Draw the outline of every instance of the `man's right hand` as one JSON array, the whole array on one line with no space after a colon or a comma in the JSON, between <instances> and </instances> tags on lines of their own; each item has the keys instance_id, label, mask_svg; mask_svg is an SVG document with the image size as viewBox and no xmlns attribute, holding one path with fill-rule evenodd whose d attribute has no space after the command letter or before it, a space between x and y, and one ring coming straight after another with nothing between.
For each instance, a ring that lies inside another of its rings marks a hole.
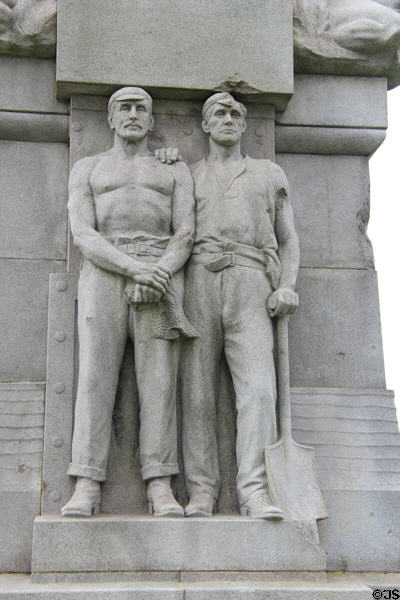
<instances>
[{"instance_id":1,"label":"man's right hand","mask_svg":"<svg viewBox=\"0 0 400 600\"><path fill-rule=\"evenodd\" d=\"M160 160L163 163L171 164L183 160L182 156L177 148L168 147L166 148L156 149L154 152L154 156Z\"/></svg>"},{"instance_id":2,"label":"man's right hand","mask_svg":"<svg viewBox=\"0 0 400 600\"><path fill-rule=\"evenodd\" d=\"M142 263L136 264L131 276L134 282L146 286L153 288L160 293L163 294L168 290L170 279L170 272L168 268L164 266L156 264L151 264Z\"/></svg>"}]
</instances>

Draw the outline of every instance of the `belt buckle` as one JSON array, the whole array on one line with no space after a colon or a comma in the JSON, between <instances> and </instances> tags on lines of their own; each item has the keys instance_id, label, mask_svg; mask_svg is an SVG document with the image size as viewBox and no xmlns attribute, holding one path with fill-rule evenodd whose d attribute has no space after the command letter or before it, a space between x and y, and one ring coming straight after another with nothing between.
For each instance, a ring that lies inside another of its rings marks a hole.
<instances>
[{"instance_id":1,"label":"belt buckle","mask_svg":"<svg viewBox=\"0 0 400 600\"><path fill-rule=\"evenodd\" d=\"M136 254L139 256L145 256L150 255L150 244L138 242L136 248Z\"/></svg>"},{"instance_id":2,"label":"belt buckle","mask_svg":"<svg viewBox=\"0 0 400 600\"><path fill-rule=\"evenodd\" d=\"M223 254L224 257L229 257L230 261L226 266L234 266L236 263L236 256L234 252L232 251L224 251Z\"/></svg>"}]
</instances>

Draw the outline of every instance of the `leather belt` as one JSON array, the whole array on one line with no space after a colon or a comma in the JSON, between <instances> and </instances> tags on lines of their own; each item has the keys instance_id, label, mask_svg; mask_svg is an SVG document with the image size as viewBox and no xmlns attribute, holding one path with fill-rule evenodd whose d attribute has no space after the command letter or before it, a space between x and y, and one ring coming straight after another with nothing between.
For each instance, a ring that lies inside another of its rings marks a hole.
<instances>
[{"instance_id":1,"label":"leather belt","mask_svg":"<svg viewBox=\"0 0 400 600\"><path fill-rule=\"evenodd\" d=\"M133 254L137 256L150 256L159 257L163 255L168 242L168 241L155 244L149 242L136 240L126 236L121 236L114 239L109 239L110 243L111 243L122 252L126 254Z\"/></svg>"},{"instance_id":2,"label":"leather belt","mask_svg":"<svg viewBox=\"0 0 400 600\"><path fill-rule=\"evenodd\" d=\"M264 253L260 250L242 245L228 242L220 245L216 244L208 243L195 248L190 260L191 264L203 264L208 271L216 272L228 267L237 266L242 266L260 270L265 272L266 268L266 258ZM233 250L227 250L226 247L231 247Z\"/></svg>"}]
</instances>

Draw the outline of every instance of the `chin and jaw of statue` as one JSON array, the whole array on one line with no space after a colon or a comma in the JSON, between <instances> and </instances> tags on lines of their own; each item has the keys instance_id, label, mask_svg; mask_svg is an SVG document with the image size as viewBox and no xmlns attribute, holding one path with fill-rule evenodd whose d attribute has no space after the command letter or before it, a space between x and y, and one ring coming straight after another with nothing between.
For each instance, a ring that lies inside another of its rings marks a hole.
<instances>
[{"instance_id":1,"label":"chin and jaw of statue","mask_svg":"<svg viewBox=\"0 0 400 600\"><path fill-rule=\"evenodd\" d=\"M204 103L202 127L205 133L209 135L210 151L207 161L213 164L216 176L222 178L234 176L238 161L243 159L240 150L241 138L246 128L246 108L227 93L217 93ZM147 135L153 125L151 96L139 88L124 88L119 90L109 100L109 125L114 134L114 151L122 160L150 154L147 148ZM173 496L171 485L171 474L147 479L147 494L150 512L156 516L165 517L211 517L216 507L216 490L197 488L184 511ZM101 498L101 482L72 472L77 477L75 491L71 499L62 509L63 516L79 516L88 517L100 510ZM272 506L265 487L259 487L260 488L241 504L241 514L260 519L281 520L284 515L278 507ZM274 290L269 296L268 307L270 316L281 316L295 311L298 300L292 286L288 285ZM162 162L174 162L177 158L177 151L173 150L169 154L162 152L157 155Z\"/></svg>"}]
</instances>

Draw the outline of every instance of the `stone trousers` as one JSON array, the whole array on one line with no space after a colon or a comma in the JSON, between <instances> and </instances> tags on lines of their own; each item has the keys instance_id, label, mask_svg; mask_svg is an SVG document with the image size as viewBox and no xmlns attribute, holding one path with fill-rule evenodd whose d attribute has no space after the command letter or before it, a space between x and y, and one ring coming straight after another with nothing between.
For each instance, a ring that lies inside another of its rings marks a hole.
<instances>
[{"instance_id":1,"label":"stone trousers","mask_svg":"<svg viewBox=\"0 0 400 600\"><path fill-rule=\"evenodd\" d=\"M98 268L88 261L84 261L79 281L78 299L79 372L72 451L72 460L68 470L69 475L89 478L99 481L106 480L106 469L110 446L113 411L120 370L128 337L133 341L140 412L140 446L141 472L144 480L161 476L169 476L178 473L177 455L176 384L179 355L179 342L153 338L152 323L154 304L135 310L128 304L124 293L128 280L124 277Z\"/></svg>"},{"instance_id":2,"label":"stone trousers","mask_svg":"<svg viewBox=\"0 0 400 600\"><path fill-rule=\"evenodd\" d=\"M267 488L264 459L264 446L275 442L277 437L276 418L276 384L273 351L273 327L266 308L267 299L272 291L269 281L264 271L242 266L232 266L217 272L210 272L201 264L189 264L185 284L185 313L201 335L198 339L184 341L182 348L182 417L183 455L186 482L190 496L198 492L207 492L218 498L220 482L217 431L217 410L218 382L221 353L224 351L233 381L236 399L237 421L236 455L238 471L237 478L238 503L243 504L254 494Z\"/></svg>"}]
</instances>

